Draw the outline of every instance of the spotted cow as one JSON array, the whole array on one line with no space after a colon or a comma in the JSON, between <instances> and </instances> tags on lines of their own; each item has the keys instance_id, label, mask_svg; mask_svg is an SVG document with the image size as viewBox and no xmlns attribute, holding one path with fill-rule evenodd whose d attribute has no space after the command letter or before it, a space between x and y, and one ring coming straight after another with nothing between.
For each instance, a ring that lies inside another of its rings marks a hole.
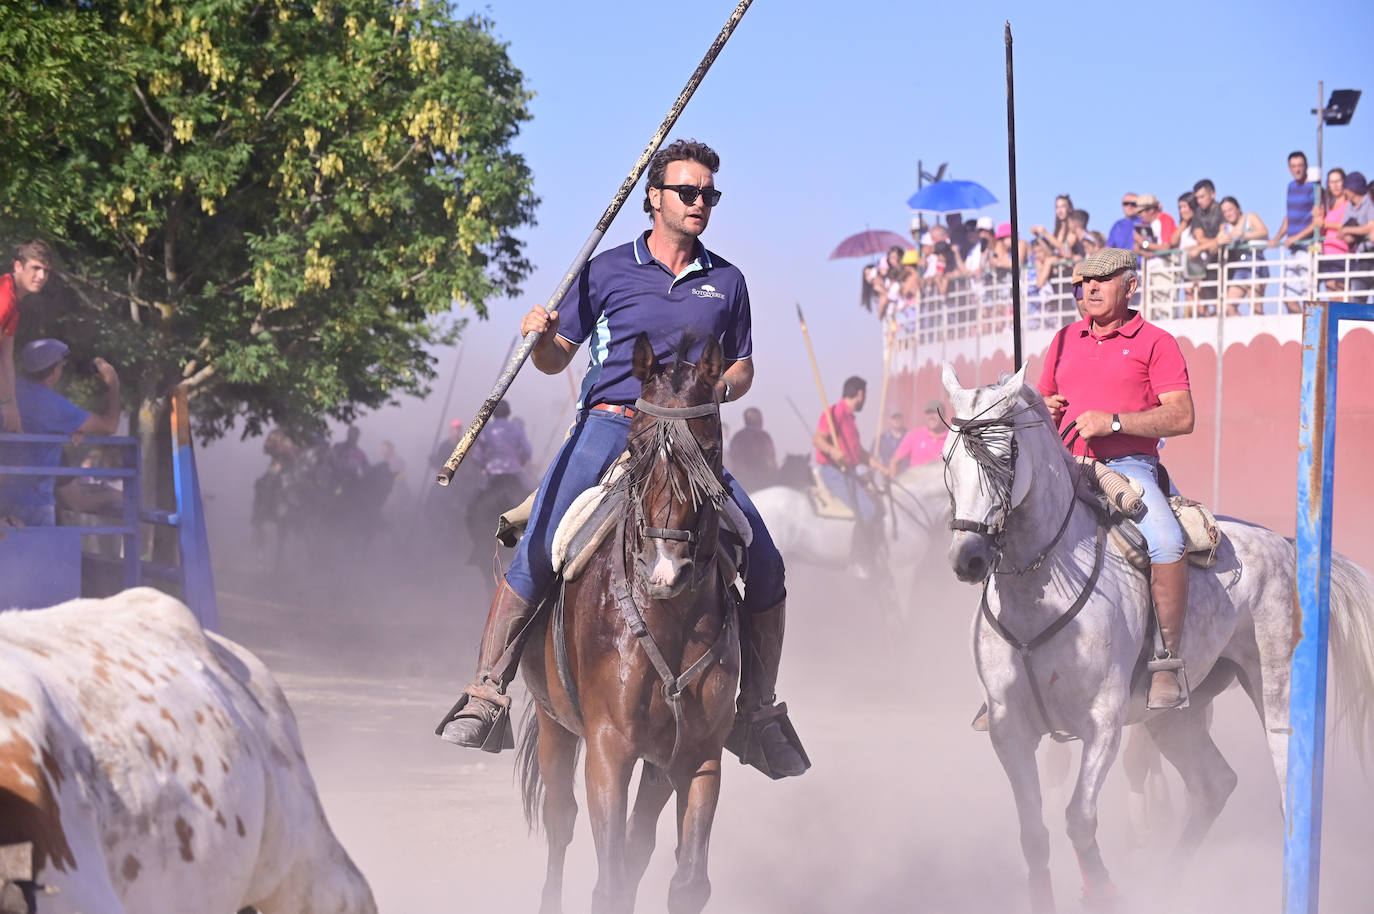
<instances>
[{"instance_id":1,"label":"spotted cow","mask_svg":"<svg viewBox=\"0 0 1374 914\"><path fill-rule=\"evenodd\" d=\"M32 881L18 884L35 914L231 914L248 906L272 914L375 914L376 906L366 881L333 834L322 809L285 695L263 664L245 648L201 628L183 603L154 590L140 587L104 600L76 600L44 610L0 613L0 845L32 845Z\"/></svg>"}]
</instances>

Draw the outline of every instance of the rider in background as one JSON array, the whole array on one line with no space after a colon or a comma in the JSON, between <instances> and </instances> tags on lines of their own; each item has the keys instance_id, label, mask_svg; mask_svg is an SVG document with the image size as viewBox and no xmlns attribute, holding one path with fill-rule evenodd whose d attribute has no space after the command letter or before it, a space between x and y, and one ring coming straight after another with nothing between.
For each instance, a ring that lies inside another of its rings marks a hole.
<instances>
[{"instance_id":1,"label":"rider in background","mask_svg":"<svg viewBox=\"0 0 1374 914\"><path fill-rule=\"evenodd\" d=\"M929 463L941 457L948 430L941 415L942 400L927 400L924 413L926 424L911 430L904 435L892 454L885 470L889 476L895 477L908 468Z\"/></svg>"},{"instance_id":2,"label":"rider in background","mask_svg":"<svg viewBox=\"0 0 1374 914\"><path fill-rule=\"evenodd\" d=\"M476 465L484 472L485 483L468 505L466 516L472 542L471 563L481 571L489 568L495 547L494 534L500 513L521 503L529 493L529 484L524 474L524 468L529 462L532 452L522 421L511 417L511 405L503 399L494 409L493 416L473 446Z\"/></svg>"},{"instance_id":3,"label":"rider in background","mask_svg":"<svg viewBox=\"0 0 1374 914\"><path fill-rule=\"evenodd\" d=\"M763 416L759 409L750 406L743 413L744 428L734 434L729 440L729 447L725 462L733 476L750 492L756 492L763 488L776 484L778 471L775 446L770 434L763 427Z\"/></svg>"},{"instance_id":4,"label":"rider in background","mask_svg":"<svg viewBox=\"0 0 1374 914\"><path fill-rule=\"evenodd\" d=\"M1187 565L1183 534L1158 479L1160 439L1192 432L1195 413L1185 361L1175 338L1127 307L1139 284L1133 252L1109 247L1081 262L1083 319L1059 330L1049 348L1038 388L1074 454L1096 458L1139 484L1144 493L1145 512L1136 522L1148 544L1151 561L1151 589L1165 650L1150 663L1149 709L1185 707L1189 696L1180 652L1187 597Z\"/></svg>"},{"instance_id":5,"label":"rider in background","mask_svg":"<svg viewBox=\"0 0 1374 914\"><path fill-rule=\"evenodd\" d=\"M860 467L871 466L881 471L885 469L872 458L862 446L855 415L862 410L866 401L866 380L852 375L844 382L841 399L821 415L813 439L815 455L823 484L855 513L856 520L851 557L863 574L872 575L886 568L881 558L886 548L881 527L881 509L869 489L867 480L858 473Z\"/></svg>"},{"instance_id":6,"label":"rider in background","mask_svg":"<svg viewBox=\"0 0 1374 914\"><path fill-rule=\"evenodd\" d=\"M716 398L723 403L741 398L751 386L754 374L749 296L742 272L699 241L722 194L713 185L720 157L704 143L677 140L656 154L649 165L643 208L652 220L652 229L591 259L555 312L537 305L523 318L519 334L541 333L530 357L546 375L561 372L586 340L590 358L575 423L539 486L529 523L491 606L479 654L478 675L443 725L441 737L459 745L499 751L509 726L506 687L514 676L526 631L554 577L551 555L554 530L574 498L595 484L624 450L642 383L631 374L636 337L647 333L657 359L670 362L679 341L688 333L696 342L688 358L699 358L707 336L720 340L727 366L717 385ZM746 591L740 613L742 671L735 732L745 734L743 758L776 778L802 774L809 765L774 691L783 638L786 596L783 561L743 487L725 470L723 480L752 527Z\"/></svg>"}]
</instances>

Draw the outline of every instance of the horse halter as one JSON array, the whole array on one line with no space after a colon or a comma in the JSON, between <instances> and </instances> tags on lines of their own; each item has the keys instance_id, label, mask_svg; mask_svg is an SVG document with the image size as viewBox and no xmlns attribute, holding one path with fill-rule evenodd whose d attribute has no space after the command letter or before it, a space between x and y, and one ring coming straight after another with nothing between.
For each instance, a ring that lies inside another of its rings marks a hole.
<instances>
[{"instance_id":1,"label":"horse halter","mask_svg":"<svg viewBox=\"0 0 1374 914\"><path fill-rule=\"evenodd\" d=\"M700 529L708 519L704 513L698 523L698 530L688 530L649 526L645 521L642 502L638 490L647 473L651 456L658 451L680 466L687 478L685 489L675 477L669 476L673 497L684 502L689 496L694 507L708 502L717 507L726 495L726 488L702 450L701 446L686 424L688 419L719 416L719 404L713 401L688 407L667 407L654 404L638 398L634 408L655 420L645 434L652 434L655 440L641 451L640 457L632 460L630 471L627 475L639 530L644 537L687 542L695 555L700 537Z\"/></svg>"},{"instance_id":2,"label":"horse halter","mask_svg":"<svg viewBox=\"0 0 1374 914\"><path fill-rule=\"evenodd\" d=\"M951 530L977 533L991 537L997 556L992 571L998 574L1021 574L1038 570L1067 530L1077 498L1070 496L1068 509L1056 533L1044 549L1026 567L1004 571L999 569L1008 521L1015 506L1011 502L1019 449L1015 431L1020 426L1015 420L1017 416L1033 411L1034 407L1028 404L999 417L979 418L1005 400L991 405L977 416L967 419L952 418L947 424L953 429L978 468L981 484L989 487L998 506L998 515L994 523L958 518L953 490L946 478L946 485L951 497ZM992 447L1003 437L1008 439L1005 458ZM949 459L945 460L948 476ZM992 432L991 440L984 436Z\"/></svg>"}]
</instances>

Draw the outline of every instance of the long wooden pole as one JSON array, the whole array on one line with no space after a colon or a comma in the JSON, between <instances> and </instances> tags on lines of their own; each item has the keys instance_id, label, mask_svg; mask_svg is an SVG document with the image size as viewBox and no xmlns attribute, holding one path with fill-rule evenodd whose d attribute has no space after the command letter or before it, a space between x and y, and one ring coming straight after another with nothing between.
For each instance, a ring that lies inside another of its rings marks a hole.
<instances>
[{"instance_id":1,"label":"long wooden pole","mask_svg":"<svg viewBox=\"0 0 1374 914\"><path fill-rule=\"evenodd\" d=\"M550 310L556 309L580 273L663 141L751 4L753 0L740 1L696 68L597 223L592 232L548 300L546 306ZM525 336L519 349L470 423L437 477L439 485L447 486L468 451L529 356L542 334L532 331Z\"/></svg>"},{"instance_id":2,"label":"long wooden pole","mask_svg":"<svg viewBox=\"0 0 1374 914\"><path fill-rule=\"evenodd\" d=\"M1023 364L1021 312L1018 209L1017 200L1014 105L1013 41L1010 23L1006 20L1004 32L1006 60L1008 156L1011 236L1010 240L1013 328L1014 369L1019 370Z\"/></svg>"},{"instance_id":3,"label":"long wooden pole","mask_svg":"<svg viewBox=\"0 0 1374 914\"><path fill-rule=\"evenodd\" d=\"M799 302L796 306L800 325L821 399L825 416L831 439L838 448L839 443L828 398L825 391L824 386L805 319Z\"/></svg>"}]
</instances>

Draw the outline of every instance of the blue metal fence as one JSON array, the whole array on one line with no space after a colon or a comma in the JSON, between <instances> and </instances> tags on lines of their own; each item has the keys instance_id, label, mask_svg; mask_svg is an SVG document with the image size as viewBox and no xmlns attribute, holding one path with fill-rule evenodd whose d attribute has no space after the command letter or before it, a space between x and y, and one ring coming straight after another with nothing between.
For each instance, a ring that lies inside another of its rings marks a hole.
<instances>
[{"instance_id":1,"label":"blue metal fence","mask_svg":"<svg viewBox=\"0 0 1374 914\"><path fill-rule=\"evenodd\" d=\"M1297 548L1297 584L1300 614L1300 636L1293 655L1289 710L1290 737L1288 763L1284 883L1285 914L1317 914L1318 907L1325 736L1334 449L1336 413L1338 334L1340 320L1374 321L1374 306L1336 302L1307 304L1304 318L1298 485Z\"/></svg>"},{"instance_id":2,"label":"blue metal fence","mask_svg":"<svg viewBox=\"0 0 1374 914\"><path fill-rule=\"evenodd\" d=\"M116 467L51 467L0 465L0 475L90 478L94 480L119 480L122 490L120 513L109 516L109 523L5 528L0 543L0 607L43 607L82 595L83 568L116 565L122 588L138 586L147 577L174 584L203 627L212 630L218 627L218 614L204 517L184 395L173 395L173 471L177 509L170 512L144 509L141 479L141 448L137 438L118 436L88 436L81 442L119 453ZM177 532L179 561L172 566L143 559L143 525L173 527ZM83 539L88 536L117 537L120 548L117 557L82 550ZM68 444L71 440L63 435L0 434L0 443Z\"/></svg>"}]
</instances>

